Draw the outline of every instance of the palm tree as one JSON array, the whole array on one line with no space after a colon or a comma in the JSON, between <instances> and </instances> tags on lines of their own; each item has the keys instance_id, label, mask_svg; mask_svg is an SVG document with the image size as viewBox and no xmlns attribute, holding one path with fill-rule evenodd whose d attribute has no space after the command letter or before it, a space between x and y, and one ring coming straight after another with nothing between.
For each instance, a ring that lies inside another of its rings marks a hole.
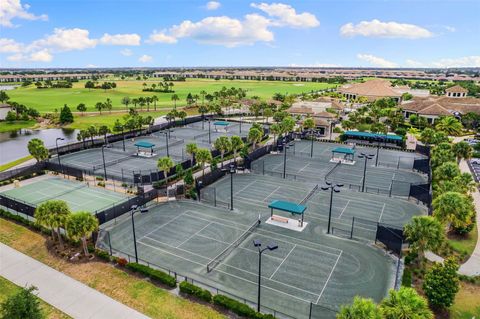
<instances>
[{"instance_id":1,"label":"palm tree","mask_svg":"<svg viewBox=\"0 0 480 319\"><path fill-rule=\"evenodd\" d=\"M457 143L452 146L452 150L455 155L457 159L457 163L459 163L461 159L463 159L467 160L471 158L473 152L472 148L467 142L463 141Z\"/></svg>"},{"instance_id":2,"label":"palm tree","mask_svg":"<svg viewBox=\"0 0 480 319\"><path fill-rule=\"evenodd\" d=\"M186 146L186 150L187 154L191 155L192 159L192 166L193 164L195 155L198 149L198 147L196 143L188 143Z\"/></svg>"},{"instance_id":3,"label":"palm tree","mask_svg":"<svg viewBox=\"0 0 480 319\"><path fill-rule=\"evenodd\" d=\"M66 227L67 233L70 238L74 240L81 240L83 249L85 256L89 256L87 245L87 237L90 237L93 232L97 230L99 225L96 217L89 212L84 211L80 211L70 215L66 222Z\"/></svg>"},{"instance_id":4,"label":"palm tree","mask_svg":"<svg viewBox=\"0 0 480 319\"><path fill-rule=\"evenodd\" d=\"M151 100L154 104L154 109L156 112L156 107L157 107L156 103L158 102L158 98L155 94L154 96L152 96Z\"/></svg>"},{"instance_id":5,"label":"palm tree","mask_svg":"<svg viewBox=\"0 0 480 319\"><path fill-rule=\"evenodd\" d=\"M436 129L440 131L442 131L449 135L457 135L461 133L463 128L461 122L454 117L452 116L448 116L441 118L436 124Z\"/></svg>"},{"instance_id":6,"label":"palm tree","mask_svg":"<svg viewBox=\"0 0 480 319\"><path fill-rule=\"evenodd\" d=\"M100 102L98 102L95 104L95 108L101 113L99 114L102 114L102 110L104 107L104 103Z\"/></svg>"},{"instance_id":7,"label":"palm tree","mask_svg":"<svg viewBox=\"0 0 480 319\"><path fill-rule=\"evenodd\" d=\"M234 160L235 162L237 157L237 152L243 148L244 147L244 143L242 139L238 136L233 136L230 138L231 148L232 152L233 150Z\"/></svg>"},{"instance_id":8,"label":"palm tree","mask_svg":"<svg viewBox=\"0 0 480 319\"><path fill-rule=\"evenodd\" d=\"M220 151L221 157L222 167L223 165L223 160L225 152L227 152L231 150L232 146L230 139L226 136L220 136L215 140L214 144L215 150L216 148L219 152Z\"/></svg>"},{"instance_id":9,"label":"palm tree","mask_svg":"<svg viewBox=\"0 0 480 319\"><path fill-rule=\"evenodd\" d=\"M382 315L380 310L372 299L367 298L363 298L359 296L355 296L352 305L346 305L342 306L339 312L336 317L338 319L382 319Z\"/></svg>"},{"instance_id":10,"label":"palm tree","mask_svg":"<svg viewBox=\"0 0 480 319\"><path fill-rule=\"evenodd\" d=\"M273 143L275 147L276 150L276 136L278 136L282 133L281 128L281 126L277 123L275 123L270 126L270 130L273 134L274 140L273 139Z\"/></svg>"},{"instance_id":11,"label":"palm tree","mask_svg":"<svg viewBox=\"0 0 480 319\"><path fill-rule=\"evenodd\" d=\"M433 314L429 307L428 303L425 298L419 295L413 288L401 287L398 291L391 289L388 296L381 302L380 307L382 311L384 319L400 319L404 318L406 319L410 318L421 319L430 319L434 318Z\"/></svg>"},{"instance_id":12,"label":"palm tree","mask_svg":"<svg viewBox=\"0 0 480 319\"><path fill-rule=\"evenodd\" d=\"M472 203L466 195L459 193L450 191L442 194L435 198L432 204L435 217L442 222L458 226L464 225L470 221L470 218L474 210Z\"/></svg>"},{"instance_id":13,"label":"palm tree","mask_svg":"<svg viewBox=\"0 0 480 319\"><path fill-rule=\"evenodd\" d=\"M41 204L36 208L34 216L39 224L46 226L52 229L52 237L53 235L53 229L55 229L59 242L61 251L64 249L60 228L65 229L65 225L68 218L71 213L69 208L66 202L59 200L51 200Z\"/></svg>"},{"instance_id":14,"label":"palm tree","mask_svg":"<svg viewBox=\"0 0 480 319\"><path fill-rule=\"evenodd\" d=\"M204 177L205 172L204 172L206 164L211 162L212 160L212 156L211 151L205 148L200 148L197 150L196 157L196 161L201 165L202 169L202 174Z\"/></svg>"},{"instance_id":15,"label":"palm tree","mask_svg":"<svg viewBox=\"0 0 480 319\"><path fill-rule=\"evenodd\" d=\"M37 225L40 225L46 228L50 229L53 242L55 239L55 229L53 226L51 215L51 205L49 201L47 201L37 206L34 213L34 217Z\"/></svg>"},{"instance_id":16,"label":"palm tree","mask_svg":"<svg viewBox=\"0 0 480 319\"><path fill-rule=\"evenodd\" d=\"M183 125L186 125L185 120L187 116L187 113L186 112L182 110L183 111L179 111L178 114L177 114L180 119L183 120Z\"/></svg>"},{"instance_id":17,"label":"palm tree","mask_svg":"<svg viewBox=\"0 0 480 319\"><path fill-rule=\"evenodd\" d=\"M435 250L441 245L444 240L444 230L442 225L436 218L429 216L414 216L409 224L405 225L404 232L410 244L410 246L414 251L418 253L419 257L423 256L425 250Z\"/></svg>"},{"instance_id":18,"label":"palm tree","mask_svg":"<svg viewBox=\"0 0 480 319\"><path fill-rule=\"evenodd\" d=\"M249 129L248 139L251 143L252 142L253 149L255 149L258 142L260 142L263 136L263 132L257 128L255 127L253 127Z\"/></svg>"},{"instance_id":19,"label":"palm tree","mask_svg":"<svg viewBox=\"0 0 480 319\"><path fill-rule=\"evenodd\" d=\"M139 102L138 98L134 98L131 100L131 103L135 104L134 105L134 109L136 109L137 105Z\"/></svg>"},{"instance_id":20,"label":"palm tree","mask_svg":"<svg viewBox=\"0 0 480 319\"><path fill-rule=\"evenodd\" d=\"M98 132L99 135L103 135L104 137L104 143L108 145L107 134L111 133L111 131L109 127L105 125L103 125L99 127Z\"/></svg>"},{"instance_id":21,"label":"palm tree","mask_svg":"<svg viewBox=\"0 0 480 319\"><path fill-rule=\"evenodd\" d=\"M88 134L91 140L92 147L94 144L93 138L98 135L98 133L97 129L94 125L90 125L92 126L89 126L88 130Z\"/></svg>"},{"instance_id":22,"label":"palm tree","mask_svg":"<svg viewBox=\"0 0 480 319\"><path fill-rule=\"evenodd\" d=\"M158 169L164 172L164 175L166 188L168 188L168 173L175 165L175 164L171 158L167 156L164 157L160 158L159 157L157 164Z\"/></svg>"},{"instance_id":23,"label":"palm tree","mask_svg":"<svg viewBox=\"0 0 480 319\"><path fill-rule=\"evenodd\" d=\"M121 103L125 105L126 109L127 110L128 110L128 106L131 102L130 98L127 96L125 97L123 97Z\"/></svg>"},{"instance_id":24,"label":"palm tree","mask_svg":"<svg viewBox=\"0 0 480 319\"><path fill-rule=\"evenodd\" d=\"M201 92L200 90L200 94L202 97L202 106L204 105L205 95L208 93L204 90L202 90Z\"/></svg>"},{"instance_id":25,"label":"palm tree","mask_svg":"<svg viewBox=\"0 0 480 319\"><path fill-rule=\"evenodd\" d=\"M179 96L177 94L173 94L171 97L171 100L174 101L174 110L176 110L176 103L179 99Z\"/></svg>"}]
</instances>

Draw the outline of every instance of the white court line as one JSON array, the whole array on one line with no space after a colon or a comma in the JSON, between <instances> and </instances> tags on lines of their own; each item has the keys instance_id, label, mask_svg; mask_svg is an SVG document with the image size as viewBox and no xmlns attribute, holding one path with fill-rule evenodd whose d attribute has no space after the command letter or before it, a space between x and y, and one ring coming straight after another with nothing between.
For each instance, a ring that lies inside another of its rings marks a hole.
<instances>
[{"instance_id":1,"label":"white court line","mask_svg":"<svg viewBox=\"0 0 480 319\"><path fill-rule=\"evenodd\" d=\"M298 171L299 174L301 172L310 165L310 163L307 163L306 165L299 170Z\"/></svg>"},{"instance_id":2,"label":"white court line","mask_svg":"<svg viewBox=\"0 0 480 319\"><path fill-rule=\"evenodd\" d=\"M340 258L343 252L343 250L338 256L338 257L328 277L326 282L323 287L323 288L320 293L316 302L317 305L319 301L333 273Z\"/></svg>"},{"instance_id":3,"label":"white court line","mask_svg":"<svg viewBox=\"0 0 480 319\"><path fill-rule=\"evenodd\" d=\"M275 190L271 192L268 196L263 199L264 202L278 190L282 187L280 186L278 186Z\"/></svg>"},{"instance_id":4,"label":"white court line","mask_svg":"<svg viewBox=\"0 0 480 319\"><path fill-rule=\"evenodd\" d=\"M154 249L187 261L196 264L200 266L205 267L205 265L200 263L181 256L175 254L164 249L163 249L156 247L140 242L142 244L150 247ZM290 294L264 285L261 285L261 287L283 294L298 300L310 303L311 301ZM215 268L211 271L215 271L238 279L256 285L259 283L255 282L254 282L236 275ZM319 296L315 293L309 292L308 293L314 296ZM293 286L290 286L291 288L297 289L299 289ZM288 286L290 285L285 284L284 285Z\"/></svg>"},{"instance_id":5,"label":"white court line","mask_svg":"<svg viewBox=\"0 0 480 319\"><path fill-rule=\"evenodd\" d=\"M343 209L341 213L338 218L342 218L341 217L345 211L350 202L350 200L348 200L347 203Z\"/></svg>"},{"instance_id":6,"label":"white court line","mask_svg":"<svg viewBox=\"0 0 480 319\"><path fill-rule=\"evenodd\" d=\"M383 215L386 204L387 203L384 203L382 208L380 216L378 220L378 222L380 222Z\"/></svg>"},{"instance_id":7,"label":"white court line","mask_svg":"<svg viewBox=\"0 0 480 319\"><path fill-rule=\"evenodd\" d=\"M236 192L234 192L234 195L236 195L240 193L252 185L257 181L255 180L249 183L244 187L243 188Z\"/></svg>"},{"instance_id":8,"label":"white court line","mask_svg":"<svg viewBox=\"0 0 480 319\"><path fill-rule=\"evenodd\" d=\"M272 278L280 268L282 265L287 259L292 252L296 247L297 245L295 244L286 256L279 265L269 278L269 279L273 279Z\"/></svg>"},{"instance_id":9,"label":"white court line","mask_svg":"<svg viewBox=\"0 0 480 319\"><path fill-rule=\"evenodd\" d=\"M202 258L207 260L209 262L214 259L206 257L203 255L198 254L185 249L179 248L178 246L174 246L163 242L152 238L150 237L146 237L146 239L151 240L158 243L178 250L183 251L192 255L194 255ZM139 240L138 242L150 247L154 248L156 246L153 246L144 242Z\"/></svg>"},{"instance_id":10,"label":"white court line","mask_svg":"<svg viewBox=\"0 0 480 319\"><path fill-rule=\"evenodd\" d=\"M143 236L138 240L142 240L141 239L148 236L158 230L171 223L177 219L181 217L187 213L188 211L188 210L183 213L175 217L166 223L161 225L148 233ZM196 218L193 216L192 216L192 217Z\"/></svg>"},{"instance_id":11,"label":"white court line","mask_svg":"<svg viewBox=\"0 0 480 319\"><path fill-rule=\"evenodd\" d=\"M175 248L177 248L181 246L192 238L200 232L204 230L206 228L212 224L212 222L209 223L205 226L203 227L192 235L190 236L180 244Z\"/></svg>"}]
</instances>

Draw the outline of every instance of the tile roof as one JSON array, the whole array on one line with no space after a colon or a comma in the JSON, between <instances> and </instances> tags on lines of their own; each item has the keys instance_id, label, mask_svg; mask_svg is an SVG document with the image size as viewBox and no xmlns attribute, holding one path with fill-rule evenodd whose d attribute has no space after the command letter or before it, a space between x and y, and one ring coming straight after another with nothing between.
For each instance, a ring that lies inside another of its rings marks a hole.
<instances>
[{"instance_id":1,"label":"tile roof","mask_svg":"<svg viewBox=\"0 0 480 319\"><path fill-rule=\"evenodd\" d=\"M459 85L457 85L450 87L445 90L446 92L461 93L468 93L468 90L464 88Z\"/></svg>"},{"instance_id":2,"label":"tile roof","mask_svg":"<svg viewBox=\"0 0 480 319\"><path fill-rule=\"evenodd\" d=\"M369 80L363 83L348 84L343 86L339 89L340 92L349 94L353 94L361 96L387 97L400 97L402 93L395 91L391 85L391 81L380 79L372 79L374 80Z\"/></svg>"}]
</instances>

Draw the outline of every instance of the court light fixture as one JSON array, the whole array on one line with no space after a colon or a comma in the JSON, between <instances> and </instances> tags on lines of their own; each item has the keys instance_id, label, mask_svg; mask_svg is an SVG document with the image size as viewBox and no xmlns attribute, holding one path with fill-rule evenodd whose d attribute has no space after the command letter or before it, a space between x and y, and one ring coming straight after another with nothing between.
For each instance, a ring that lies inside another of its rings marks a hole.
<instances>
[{"instance_id":1,"label":"court light fixture","mask_svg":"<svg viewBox=\"0 0 480 319\"><path fill-rule=\"evenodd\" d=\"M362 192L364 192L365 188L366 173L367 161L375 156L374 154L367 154L363 152L359 154L361 155L357 155L359 156L357 157L365 160L364 164L364 168L362 184Z\"/></svg>"},{"instance_id":2,"label":"court light fixture","mask_svg":"<svg viewBox=\"0 0 480 319\"><path fill-rule=\"evenodd\" d=\"M322 190L326 191L330 190L330 199L329 212L327 230L327 234L330 234L331 222L332 210L333 196L333 192L338 193L340 192L340 188L344 185L339 183L334 183L327 181L325 181L326 185L321 187Z\"/></svg>"},{"instance_id":3,"label":"court light fixture","mask_svg":"<svg viewBox=\"0 0 480 319\"><path fill-rule=\"evenodd\" d=\"M260 312L261 298L261 266L262 264L261 259L263 252L267 250L272 251L278 249L278 245L274 243L271 243L267 245L268 246L262 249L261 246L263 245L259 239L254 239L253 242L254 246L258 248L259 255L258 276L258 293L257 298L258 296L257 305L257 312Z\"/></svg>"}]
</instances>

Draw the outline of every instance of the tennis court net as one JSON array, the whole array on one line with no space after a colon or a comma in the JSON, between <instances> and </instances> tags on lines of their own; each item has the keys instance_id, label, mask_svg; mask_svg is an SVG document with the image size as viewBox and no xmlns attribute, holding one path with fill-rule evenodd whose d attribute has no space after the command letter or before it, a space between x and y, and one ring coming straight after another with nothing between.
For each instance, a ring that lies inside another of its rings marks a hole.
<instances>
[{"instance_id":1,"label":"tennis court net","mask_svg":"<svg viewBox=\"0 0 480 319\"><path fill-rule=\"evenodd\" d=\"M185 143L183 139L176 139L176 141L170 141L169 139L168 146L169 148L172 147ZM164 146L161 146L153 149L156 151L158 151L163 150L167 148L167 145L162 145Z\"/></svg>"},{"instance_id":2,"label":"tennis court net","mask_svg":"<svg viewBox=\"0 0 480 319\"><path fill-rule=\"evenodd\" d=\"M105 167L111 166L127 160L132 158L133 156L134 155L130 155L125 157L120 158L107 162L105 162ZM104 164L102 163L103 164L94 165L93 168L94 171L99 169L102 168L103 168Z\"/></svg>"},{"instance_id":3,"label":"tennis court net","mask_svg":"<svg viewBox=\"0 0 480 319\"><path fill-rule=\"evenodd\" d=\"M32 202L32 204L39 204L37 203L43 202L50 199L57 198L62 196L80 189L84 188L88 186L86 183L81 183L80 185L70 188L67 190L60 193L54 194L53 195L48 197L44 197L38 200L39 201ZM50 192L53 190L49 189L49 193Z\"/></svg>"},{"instance_id":4,"label":"tennis court net","mask_svg":"<svg viewBox=\"0 0 480 319\"><path fill-rule=\"evenodd\" d=\"M209 132L205 133L202 133L194 136L194 140L196 140L200 139L209 135Z\"/></svg>"},{"instance_id":5,"label":"tennis court net","mask_svg":"<svg viewBox=\"0 0 480 319\"><path fill-rule=\"evenodd\" d=\"M314 187L300 203L300 205L302 205L306 203L315 193L318 189L319 185L318 184L314 186Z\"/></svg>"},{"instance_id":6,"label":"tennis court net","mask_svg":"<svg viewBox=\"0 0 480 319\"><path fill-rule=\"evenodd\" d=\"M219 254L210 262L207 265L207 272L210 272L217 266L237 247L253 232L255 228L256 228L260 225L260 221L259 219L254 222L244 233L225 249Z\"/></svg>"}]
</instances>

